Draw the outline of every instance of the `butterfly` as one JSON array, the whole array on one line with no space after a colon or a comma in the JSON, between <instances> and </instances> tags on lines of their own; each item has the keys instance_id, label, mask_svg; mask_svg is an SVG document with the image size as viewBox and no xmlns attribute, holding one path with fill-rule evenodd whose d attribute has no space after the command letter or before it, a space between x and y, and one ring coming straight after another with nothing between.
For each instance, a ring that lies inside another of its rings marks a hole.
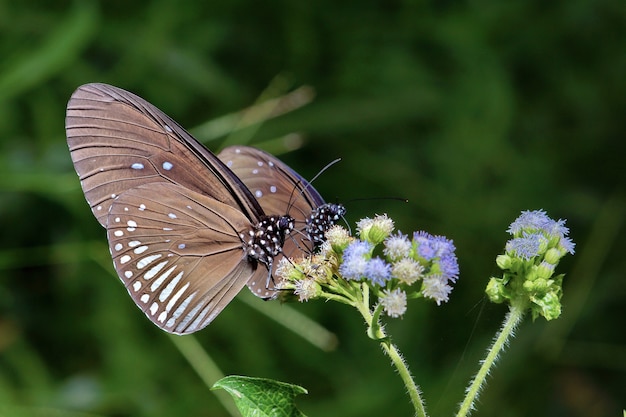
<instances>
[{"instance_id":1,"label":"butterfly","mask_svg":"<svg viewBox=\"0 0 626 417\"><path fill-rule=\"evenodd\" d=\"M134 94L110 85L94 83L81 86L72 95L68 103L66 117L66 135L71 156L87 201L99 223L106 228L109 247L116 272L136 304L155 325L170 333L187 334L200 330L210 323L248 282L265 283L286 238L294 228L294 219L284 210L267 215L253 194L237 175L176 122L154 106Z\"/></svg>"},{"instance_id":2,"label":"butterfly","mask_svg":"<svg viewBox=\"0 0 626 417\"><path fill-rule=\"evenodd\" d=\"M224 149L217 155L242 181L254 195L264 211L272 213L287 213L294 218L294 231L284 244L282 254L274 258L274 271L282 255L289 256L301 253L310 254L325 240L324 233L342 218L346 211L342 204L327 203L309 182L280 160L272 155L259 149L248 146L231 146ZM277 291L275 281L251 281L247 285L255 295L266 299L276 297Z\"/></svg>"}]
</instances>

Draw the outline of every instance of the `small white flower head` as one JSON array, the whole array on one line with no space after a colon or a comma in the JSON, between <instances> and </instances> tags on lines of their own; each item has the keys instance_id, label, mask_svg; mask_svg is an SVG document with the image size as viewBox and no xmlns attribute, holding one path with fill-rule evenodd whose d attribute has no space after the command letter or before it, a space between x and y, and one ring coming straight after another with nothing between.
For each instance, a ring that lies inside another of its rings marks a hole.
<instances>
[{"instance_id":1,"label":"small white flower head","mask_svg":"<svg viewBox=\"0 0 626 417\"><path fill-rule=\"evenodd\" d=\"M376 245L383 242L394 230L394 225L393 220L389 218L386 214L376 216L372 219L368 218L361 219L357 224L357 231L361 239L372 243Z\"/></svg>"},{"instance_id":2,"label":"small white flower head","mask_svg":"<svg viewBox=\"0 0 626 417\"><path fill-rule=\"evenodd\" d=\"M343 227L339 225L334 225L328 229L325 233L326 241L335 252L340 253L355 239L350 236L350 233Z\"/></svg>"},{"instance_id":3,"label":"small white flower head","mask_svg":"<svg viewBox=\"0 0 626 417\"><path fill-rule=\"evenodd\" d=\"M407 297L405 292L400 289L396 289L392 291L388 290L383 290L383 295L380 299L380 302L386 314L391 317L396 318L402 316L406 312L407 304Z\"/></svg>"},{"instance_id":4,"label":"small white flower head","mask_svg":"<svg viewBox=\"0 0 626 417\"><path fill-rule=\"evenodd\" d=\"M424 267L418 262L411 258L404 258L392 264L392 268L391 273L393 277L398 279L402 282L411 285L418 280L422 278L424 271Z\"/></svg>"},{"instance_id":5,"label":"small white flower head","mask_svg":"<svg viewBox=\"0 0 626 417\"><path fill-rule=\"evenodd\" d=\"M389 236L384 243L385 246L383 250L384 255L392 262L400 260L400 259L409 257L412 245L407 236L399 232L397 234Z\"/></svg>"},{"instance_id":6,"label":"small white flower head","mask_svg":"<svg viewBox=\"0 0 626 417\"><path fill-rule=\"evenodd\" d=\"M422 293L424 297L433 299L439 306L443 302L447 302L449 299L449 295L452 291L452 287L447 283L448 279L441 275L430 275L423 278L423 284Z\"/></svg>"},{"instance_id":7,"label":"small white flower head","mask_svg":"<svg viewBox=\"0 0 626 417\"><path fill-rule=\"evenodd\" d=\"M311 278L306 278L295 282L294 294L298 296L300 302L305 302L312 298L316 298L321 292L321 288L319 284L315 280Z\"/></svg>"},{"instance_id":8,"label":"small white flower head","mask_svg":"<svg viewBox=\"0 0 626 417\"><path fill-rule=\"evenodd\" d=\"M296 275L299 275L298 271L294 265L293 260L286 257L282 257L279 261L275 271L275 275L279 280L284 281L292 281L296 279Z\"/></svg>"}]
</instances>

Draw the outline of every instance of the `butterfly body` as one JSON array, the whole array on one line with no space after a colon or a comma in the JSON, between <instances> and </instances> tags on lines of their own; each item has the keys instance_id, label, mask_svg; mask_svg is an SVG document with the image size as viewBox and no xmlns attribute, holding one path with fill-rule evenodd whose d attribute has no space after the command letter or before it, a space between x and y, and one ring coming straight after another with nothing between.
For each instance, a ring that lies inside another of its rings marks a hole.
<instances>
[{"instance_id":1,"label":"butterfly body","mask_svg":"<svg viewBox=\"0 0 626 417\"><path fill-rule=\"evenodd\" d=\"M324 233L345 214L345 207L339 204L326 203L321 196L310 183L284 163L272 155L257 148L246 146L231 146L224 149L217 155L238 177L249 189L266 212L288 213L294 220L294 230L284 244L281 256L298 256L309 254L325 240ZM248 286L252 292L264 298L272 298L276 296L276 282L260 282L249 281ZM275 259L274 270L278 264Z\"/></svg>"}]
</instances>

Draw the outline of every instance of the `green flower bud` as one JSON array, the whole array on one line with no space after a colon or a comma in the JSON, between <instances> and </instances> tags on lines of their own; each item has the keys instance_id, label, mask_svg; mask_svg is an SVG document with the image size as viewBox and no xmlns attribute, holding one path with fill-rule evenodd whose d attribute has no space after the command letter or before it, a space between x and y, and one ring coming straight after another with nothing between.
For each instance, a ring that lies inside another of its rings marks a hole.
<instances>
[{"instance_id":1,"label":"green flower bud","mask_svg":"<svg viewBox=\"0 0 626 417\"><path fill-rule=\"evenodd\" d=\"M490 279L485 292L491 301L495 303L500 303L504 302L507 298L505 295L505 287L502 283L500 279L493 277Z\"/></svg>"},{"instance_id":2,"label":"green flower bud","mask_svg":"<svg viewBox=\"0 0 626 417\"><path fill-rule=\"evenodd\" d=\"M512 260L511 256L504 254L506 255L498 255L496 259L496 263L500 269L504 270L509 269L511 268L512 264Z\"/></svg>"},{"instance_id":3,"label":"green flower bud","mask_svg":"<svg viewBox=\"0 0 626 417\"><path fill-rule=\"evenodd\" d=\"M560 250L556 248L550 248L546 253L544 257L544 260L549 263L553 265L557 265L560 259L564 254L562 254Z\"/></svg>"}]
</instances>

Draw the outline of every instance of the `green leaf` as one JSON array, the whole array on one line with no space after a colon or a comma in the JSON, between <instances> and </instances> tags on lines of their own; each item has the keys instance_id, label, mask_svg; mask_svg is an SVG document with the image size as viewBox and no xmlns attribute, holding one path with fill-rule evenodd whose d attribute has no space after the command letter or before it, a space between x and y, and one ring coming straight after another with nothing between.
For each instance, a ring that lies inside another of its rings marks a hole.
<instances>
[{"instance_id":1,"label":"green leaf","mask_svg":"<svg viewBox=\"0 0 626 417\"><path fill-rule=\"evenodd\" d=\"M302 394L306 394L307 390L300 386L262 378L257 378L241 376L228 376L218 381L213 385L212 389L222 388L231 394L239 410L244 417L254 416L255 417L304 417L303 413L297 409L294 399L296 395Z\"/></svg>"}]
</instances>

